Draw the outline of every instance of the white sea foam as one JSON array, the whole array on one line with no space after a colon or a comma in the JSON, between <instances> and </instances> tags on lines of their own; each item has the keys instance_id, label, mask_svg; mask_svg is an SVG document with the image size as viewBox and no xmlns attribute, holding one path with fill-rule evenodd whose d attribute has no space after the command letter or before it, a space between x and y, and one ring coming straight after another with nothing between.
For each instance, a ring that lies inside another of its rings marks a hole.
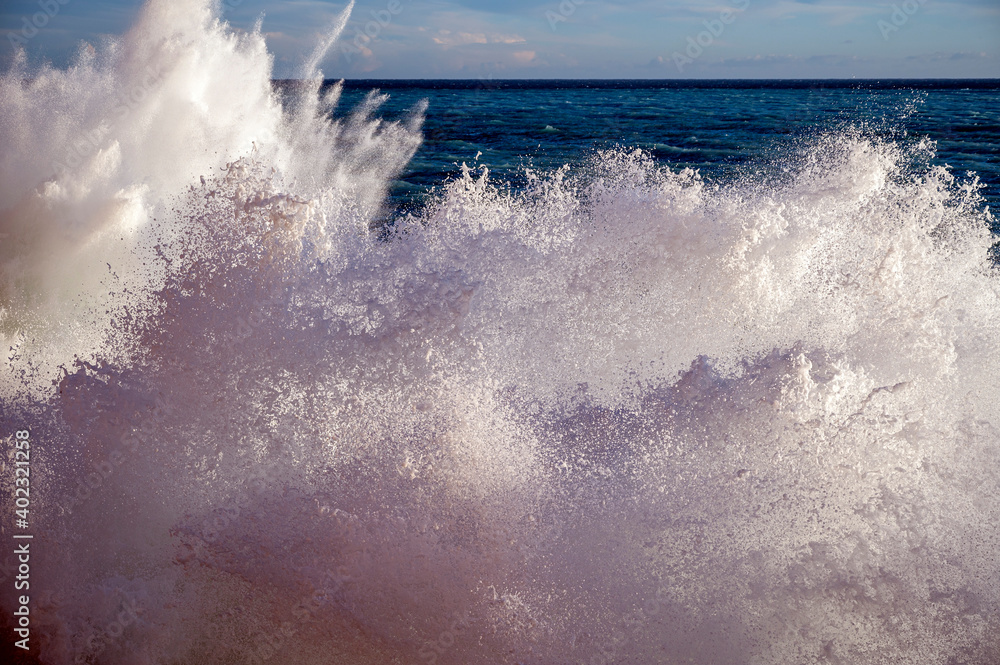
<instances>
[{"instance_id":1,"label":"white sea foam","mask_svg":"<svg viewBox=\"0 0 1000 665\"><path fill-rule=\"evenodd\" d=\"M998 409L1000 279L987 258L986 214L974 188L927 164L933 144L894 145L849 130L816 139L782 183L705 184L696 174L660 167L641 152L605 151L584 165L533 175L522 192L466 169L422 212L397 220L387 242L370 233L388 184L418 147L422 107L402 125L376 120L379 95L334 121L339 86L321 97L318 78L279 95L270 88L271 61L260 33L236 34L201 1L152 1L126 37L65 70L13 71L0 84L0 225L0 334L9 352L2 384L5 430L31 426L33 438L33 633L46 663L573 663L995 663L999 660Z\"/></svg>"}]
</instances>

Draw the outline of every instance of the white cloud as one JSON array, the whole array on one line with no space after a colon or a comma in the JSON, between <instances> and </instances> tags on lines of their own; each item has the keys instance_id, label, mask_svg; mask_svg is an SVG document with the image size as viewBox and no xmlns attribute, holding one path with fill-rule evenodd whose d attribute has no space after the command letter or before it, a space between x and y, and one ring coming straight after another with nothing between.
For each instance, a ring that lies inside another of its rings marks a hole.
<instances>
[{"instance_id":1,"label":"white cloud","mask_svg":"<svg viewBox=\"0 0 1000 665\"><path fill-rule=\"evenodd\" d=\"M491 39L492 43L510 44L519 43L524 43L528 40L520 36L516 35L494 35Z\"/></svg>"},{"instance_id":2,"label":"white cloud","mask_svg":"<svg viewBox=\"0 0 1000 665\"><path fill-rule=\"evenodd\" d=\"M437 44L447 47L461 46L472 44L487 44L491 43L500 44L516 44L526 42L525 38L518 35L512 35L494 34L490 35L480 32L453 32L449 30L443 29L438 31L437 35L433 37L433 41Z\"/></svg>"},{"instance_id":3,"label":"white cloud","mask_svg":"<svg viewBox=\"0 0 1000 665\"><path fill-rule=\"evenodd\" d=\"M470 44L483 44L488 43L485 33L471 33L465 32L453 33L448 30L440 30L433 40L435 43L449 47Z\"/></svg>"}]
</instances>

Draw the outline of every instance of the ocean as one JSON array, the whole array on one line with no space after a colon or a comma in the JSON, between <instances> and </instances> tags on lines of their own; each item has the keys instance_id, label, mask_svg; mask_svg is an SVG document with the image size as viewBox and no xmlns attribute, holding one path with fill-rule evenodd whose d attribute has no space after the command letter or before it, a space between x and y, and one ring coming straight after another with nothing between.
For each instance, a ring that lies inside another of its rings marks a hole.
<instances>
[{"instance_id":1,"label":"ocean","mask_svg":"<svg viewBox=\"0 0 1000 665\"><path fill-rule=\"evenodd\" d=\"M1000 198L1000 111L996 110L1000 87L998 80L578 80L373 80L345 81L344 104L353 106L374 89L391 95L383 107L386 118L401 117L415 104L426 98L430 109L423 127L424 141L391 193L393 202L407 204L423 200L432 189L458 173L461 164L487 168L506 182L522 187L526 167L549 172L565 164L580 165L595 151L612 148L638 149L673 169L692 168L711 181L722 183L748 178L778 178L820 135L861 130L866 136L904 143L928 139L936 142L931 164L948 166L957 176L978 175L986 203L995 211Z\"/></svg>"},{"instance_id":2,"label":"ocean","mask_svg":"<svg viewBox=\"0 0 1000 665\"><path fill-rule=\"evenodd\" d=\"M996 665L1000 658L1000 272L994 209L1000 197L1000 117L997 81L413 81L274 81L264 34L232 31L207 2L152 0L127 34L64 70L19 63L0 79L0 266L0 434L4 441L0 577L5 659L48 664L608 665L612 663L719 665Z\"/></svg>"}]
</instances>

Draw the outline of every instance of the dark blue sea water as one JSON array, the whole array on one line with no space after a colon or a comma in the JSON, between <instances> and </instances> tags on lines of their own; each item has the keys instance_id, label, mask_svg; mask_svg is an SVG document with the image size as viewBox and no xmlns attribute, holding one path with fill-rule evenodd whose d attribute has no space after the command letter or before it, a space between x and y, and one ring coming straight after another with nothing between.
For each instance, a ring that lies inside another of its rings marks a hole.
<instances>
[{"instance_id":1,"label":"dark blue sea water","mask_svg":"<svg viewBox=\"0 0 1000 665\"><path fill-rule=\"evenodd\" d=\"M374 88L390 95L383 114L389 118L401 116L420 99L429 100L423 144L392 192L395 201L412 203L459 170L461 163L481 165L515 185L523 181L524 167L546 170L566 164L579 164L594 150L614 146L641 148L669 167L697 169L709 182L774 175L794 162L795 155L821 134L856 129L873 138L911 142L926 137L937 143L936 163L949 165L963 179L969 171L978 173L987 203L995 210L1000 201L1000 81L592 81L422 81L366 80L346 82L341 108L352 107Z\"/></svg>"}]
</instances>

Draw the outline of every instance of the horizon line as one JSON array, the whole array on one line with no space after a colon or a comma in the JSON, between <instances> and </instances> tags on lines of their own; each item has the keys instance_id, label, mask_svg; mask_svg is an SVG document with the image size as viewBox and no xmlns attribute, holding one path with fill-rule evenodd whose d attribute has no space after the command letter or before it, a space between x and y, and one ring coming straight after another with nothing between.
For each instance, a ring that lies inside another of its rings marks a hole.
<instances>
[{"instance_id":1,"label":"horizon line","mask_svg":"<svg viewBox=\"0 0 1000 665\"><path fill-rule=\"evenodd\" d=\"M341 82L352 88L361 85L375 85L386 88L422 87L427 88L495 90L527 89L536 87L573 89L586 88L621 89L638 88L704 88L726 88L731 89L748 88L797 89L814 88L845 89L852 88L879 89L959 89L1000 90L1000 77L986 78L825 78L805 79L801 78L685 79L546 78L352 78L323 78L324 87ZM293 78L271 78L272 84L288 86L308 85L312 80Z\"/></svg>"},{"instance_id":2,"label":"horizon line","mask_svg":"<svg viewBox=\"0 0 1000 665\"><path fill-rule=\"evenodd\" d=\"M898 77L850 78L828 77L806 78L690 78L614 78L610 77L594 78L545 78L541 77L523 78L464 78L450 77L442 78L424 77L420 78L388 77L384 78L376 77L365 78L325 77L323 81L352 80L445 81L631 81L654 82L679 82L764 81L855 81L863 82L884 81L993 81L1000 82L1000 77ZM308 82L312 79L300 78L272 78L271 80Z\"/></svg>"}]
</instances>

